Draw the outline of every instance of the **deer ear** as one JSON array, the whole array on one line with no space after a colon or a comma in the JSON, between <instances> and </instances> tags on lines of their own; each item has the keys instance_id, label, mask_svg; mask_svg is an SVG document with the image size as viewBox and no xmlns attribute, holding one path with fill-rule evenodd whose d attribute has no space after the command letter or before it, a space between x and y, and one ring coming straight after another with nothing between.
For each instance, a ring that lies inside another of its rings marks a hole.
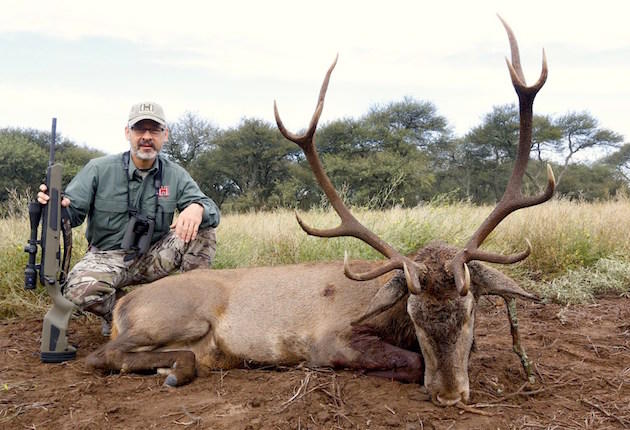
<instances>
[{"instance_id":1,"label":"deer ear","mask_svg":"<svg viewBox=\"0 0 630 430\"><path fill-rule=\"evenodd\" d=\"M537 302L542 299L533 294L529 293L520 287L515 281L498 270L476 261L469 263L473 294L477 297L483 295L496 295L504 297L516 297Z\"/></svg>"},{"instance_id":2,"label":"deer ear","mask_svg":"<svg viewBox=\"0 0 630 430\"><path fill-rule=\"evenodd\" d=\"M380 288L374 296L368 306L368 309L358 318L352 321L350 325L357 325L364 322L366 319L379 314L391 308L407 295L408 290L405 279L405 275L399 269L396 275Z\"/></svg>"}]
</instances>

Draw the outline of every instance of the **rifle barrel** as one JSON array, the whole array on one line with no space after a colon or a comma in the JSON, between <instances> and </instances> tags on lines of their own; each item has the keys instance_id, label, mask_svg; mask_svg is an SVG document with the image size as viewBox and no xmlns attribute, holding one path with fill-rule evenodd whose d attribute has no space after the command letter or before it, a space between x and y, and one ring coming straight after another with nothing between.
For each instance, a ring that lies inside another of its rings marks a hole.
<instances>
[{"instance_id":1,"label":"rifle barrel","mask_svg":"<svg viewBox=\"0 0 630 430\"><path fill-rule=\"evenodd\" d=\"M54 163L55 153L56 131L56 126L57 120L56 118L52 118L52 122L51 137L50 149L49 166L52 166Z\"/></svg>"}]
</instances>

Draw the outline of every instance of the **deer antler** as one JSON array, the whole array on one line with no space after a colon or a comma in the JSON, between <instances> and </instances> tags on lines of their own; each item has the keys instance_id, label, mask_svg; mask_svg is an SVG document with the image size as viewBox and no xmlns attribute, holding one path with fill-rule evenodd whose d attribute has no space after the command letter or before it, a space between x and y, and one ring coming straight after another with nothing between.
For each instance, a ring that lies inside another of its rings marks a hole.
<instances>
[{"instance_id":1,"label":"deer antler","mask_svg":"<svg viewBox=\"0 0 630 430\"><path fill-rule=\"evenodd\" d=\"M392 270L399 269L405 270L408 288L415 294L420 293L420 275L424 278L426 267L401 254L371 231L361 224L351 213L340 198L333 185L323 168L315 146L314 137L319 119L323 110L324 101L330 77L337 61L338 55L327 72L321 87L317 105L308 129L301 135L297 135L287 130L279 116L276 102L274 100L274 112L278 128L284 137L301 147L318 182L341 220L341 224L334 228L322 230L308 226L296 213L297 222L307 234L320 237L328 237L351 236L361 240L391 260L370 272L357 274L351 271L348 262L347 253L344 259L344 273L351 279L359 281L373 279Z\"/></svg>"},{"instance_id":2,"label":"deer antler","mask_svg":"<svg viewBox=\"0 0 630 430\"><path fill-rule=\"evenodd\" d=\"M513 171L504 194L498 204L471 237L464 248L451 261L449 267L454 276L457 288L461 295L467 295L470 282L466 274L468 270L466 263L473 260L507 264L511 264L525 259L531 253L531 244L526 239L527 249L521 253L510 255L504 255L481 251L479 247L496 226L511 213L519 209L536 205L548 200L552 197L555 186L555 179L551 167L547 164L548 183L545 191L537 196L523 196L521 192L523 177L528 163L531 146L533 114L533 104L535 96L545 83L548 73L546 56L543 49L543 61L541 74L537 82L531 86L526 86L525 80L520 61L520 57L516 39L511 29L503 19L498 16L506 30L510 45L512 61L506 59L512 82L519 99L520 129L517 155Z\"/></svg>"}]
</instances>

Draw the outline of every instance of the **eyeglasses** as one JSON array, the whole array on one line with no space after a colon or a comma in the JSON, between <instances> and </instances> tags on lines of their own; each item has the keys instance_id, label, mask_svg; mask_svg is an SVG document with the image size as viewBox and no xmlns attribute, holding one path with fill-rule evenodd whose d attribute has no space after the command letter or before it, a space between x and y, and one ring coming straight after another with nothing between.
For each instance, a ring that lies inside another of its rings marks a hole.
<instances>
[{"instance_id":1,"label":"eyeglasses","mask_svg":"<svg viewBox=\"0 0 630 430\"><path fill-rule=\"evenodd\" d=\"M161 127L157 128L146 128L136 127L132 126L131 129L133 132L139 135L144 135L147 131L153 136L157 136L165 130L165 129Z\"/></svg>"}]
</instances>

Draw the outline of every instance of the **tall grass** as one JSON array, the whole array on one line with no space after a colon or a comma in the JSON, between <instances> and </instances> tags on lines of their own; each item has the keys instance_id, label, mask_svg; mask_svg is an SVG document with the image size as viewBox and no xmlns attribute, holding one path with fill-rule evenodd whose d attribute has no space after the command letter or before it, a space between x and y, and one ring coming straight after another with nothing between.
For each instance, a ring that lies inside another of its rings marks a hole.
<instances>
[{"instance_id":1,"label":"tall grass","mask_svg":"<svg viewBox=\"0 0 630 430\"><path fill-rule=\"evenodd\" d=\"M26 197L21 198L12 193L10 201L3 206L2 211L4 217L0 218L0 319L8 317L25 315L35 312L41 312L51 303L44 289L39 287L35 290L28 291L24 290L24 272L28 258L24 248L30 236L30 226L27 207L28 201ZM85 238L83 229L74 229L73 234L73 253L72 264L84 254L87 247L87 242ZM41 256L41 250L38 250L38 263Z\"/></svg>"},{"instance_id":2,"label":"tall grass","mask_svg":"<svg viewBox=\"0 0 630 430\"><path fill-rule=\"evenodd\" d=\"M508 217L488 238L483 245L484 249L507 253L524 250L526 237L532 242L533 252L525 262L518 265L520 271L535 273L542 279L552 279L570 269L591 266L601 258L612 256L630 256L630 200L623 198L616 201L589 203L554 200L543 205L518 211ZM321 239L307 236L299 227L292 211L278 211L271 213L252 213L226 216L218 232L219 245L215 267L240 267L341 259L346 248L353 258L380 258L379 254L358 240L350 238ZM430 241L438 239L462 247L493 207L481 207L463 203L439 206L428 205L411 209L396 208L380 211L352 210L359 220L403 253L413 252ZM332 227L338 224L338 218L333 211L314 210L300 215L306 222L316 227Z\"/></svg>"},{"instance_id":3,"label":"tall grass","mask_svg":"<svg viewBox=\"0 0 630 430\"><path fill-rule=\"evenodd\" d=\"M565 303L591 300L595 295L607 291L627 293L630 289L630 199L620 198L609 202L591 203L556 200L512 214L491 234L483 245L484 249L505 253L520 251L525 247L524 239L529 237L534 251L524 262L501 268L528 287L549 299ZM289 264L298 262L340 260L347 249L352 259L379 259L380 255L358 240L351 238L322 239L307 236L299 227L291 210L225 215L217 232L218 246L214 268L226 268ZM461 203L440 203L409 209L397 208L379 211L356 208L352 211L361 222L403 253L412 253L430 241L438 239L461 247L493 208ZM0 318L42 311L47 305L47 296L41 292L27 292L23 290L23 272L28 256L22 251L29 234L27 214L15 209L10 216L0 220L0 272ZM300 214L308 224L321 228L337 226L339 220L333 211L319 209ZM73 259L80 258L87 246L83 237L83 229L75 229ZM23 200L12 207L26 207Z\"/></svg>"}]
</instances>

